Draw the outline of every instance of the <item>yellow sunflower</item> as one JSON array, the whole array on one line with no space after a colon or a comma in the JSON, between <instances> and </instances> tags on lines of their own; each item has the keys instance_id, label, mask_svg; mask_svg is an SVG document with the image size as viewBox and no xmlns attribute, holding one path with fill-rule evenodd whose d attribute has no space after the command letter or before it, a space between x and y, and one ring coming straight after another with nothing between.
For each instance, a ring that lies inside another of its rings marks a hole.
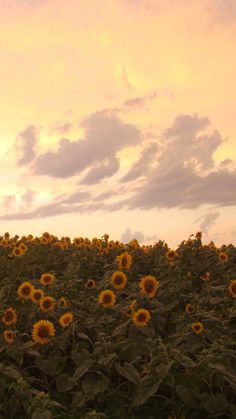
<instances>
[{"instance_id":1,"label":"yellow sunflower","mask_svg":"<svg viewBox=\"0 0 236 419\"><path fill-rule=\"evenodd\" d=\"M219 260L224 263L228 261L229 257L226 253L222 252L220 252L219 255Z\"/></svg>"},{"instance_id":2,"label":"yellow sunflower","mask_svg":"<svg viewBox=\"0 0 236 419\"><path fill-rule=\"evenodd\" d=\"M165 254L165 258L166 257L168 261L172 261L174 260L176 255L174 250L170 250Z\"/></svg>"},{"instance_id":3,"label":"yellow sunflower","mask_svg":"<svg viewBox=\"0 0 236 419\"><path fill-rule=\"evenodd\" d=\"M46 232L45 231L42 235L42 237L45 237L49 242L51 238L51 237L50 233Z\"/></svg>"},{"instance_id":4,"label":"yellow sunflower","mask_svg":"<svg viewBox=\"0 0 236 419\"><path fill-rule=\"evenodd\" d=\"M196 334L200 334L203 330L204 328L202 323L198 322L194 323L193 323L191 327L192 327L192 329Z\"/></svg>"},{"instance_id":5,"label":"yellow sunflower","mask_svg":"<svg viewBox=\"0 0 236 419\"><path fill-rule=\"evenodd\" d=\"M133 313L132 317L133 321L137 327L142 327L146 326L149 321L151 317L150 313L148 310L144 309L141 308Z\"/></svg>"},{"instance_id":6,"label":"yellow sunflower","mask_svg":"<svg viewBox=\"0 0 236 419\"><path fill-rule=\"evenodd\" d=\"M185 308L186 313L191 314L193 314L195 310L194 306L191 304L187 304Z\"/></svg>"},{"instance_id":7,"label":"yellow sunflower","mask_svg":"<svg viewBox=\"0 0 236 419\"><path fill-rule=\"evenodd\" d=\"M27 247L22 241L18 246L19 250L20 248L22 252L26 252L27 251Z\"/></svg>"},{"instance_id":8,"label":"yellow sunflower","mask_svg":"<svg viewBox=\"0 0 236 419\"><path fill-rule=\"evenodd\" d=\"M40 243L45 244L49 243L49 239L44 236L39 238L40 242Z\"/></svg>"},{"instance_id":9,"label":"yellow sunflower","mask_svg":"<svg viewBox=\"0 0 236 419\"><path fill-rule=\"evenodd\" d=\"M4 248L8 247L8 245L9 241L6 239L2 238L0 242L0 246L4 247Z\"/></svg>"},{"instance_id":10,"label":"yellow sunflower","mask_svg":"<svg viewBox=\"0 0 236 419\"><path fill-rule=\"evenodd\" d=\"M34 291L34 287L33 286L30 282L26 281L21 284L18 289L18 295L23 299L30 299L33 291Z\"/></svg>"},{"instance_id":11,"label":"yellow sunflower","mask_svg":"<svg viewBox=\"0 0 236 419\"><path fill-rule=\"evenodd\" d=\"M3 315L2 320L5 325L9 325L14 324L17 322L17 315L15 310L11 307L5 311L4 317Z\"/></svg>"},{"instance_id":12,"label":"yellow sunflower","mask_svg":"<svg viewBox=\"0 0 236 419\"><path fill-rule=\"evenodd\" d=\"M126 286L127 282L127 276L121 271L115 271L111 276L111 280L112 286L116 289L122 289Z\"/></svg>"},{"instance_id":13,"label":"yellow sunflower","mask_svg":"<svg viewBox=\"0 0 236 419\"><path fill-rule=\"evenodd\" d=\"M159 286L160 286L160 282L153 276L149 275L148 276L144 276L141 280L139 286L141 289L141 294L146 295L151 298L153 298L155 295Z\"/></svg>"},{"instance_id":14,"label":"yellow sunflower","mask_svg":"<svg viewBox=\"0 0 236 419\"><path fill-rule=\"evenodd\" d=\"M40 309L44 312L47 313L53 310L54 310L56 302L53 297L48 296L44 296L46 297L42 297L39 302Z\"/></svg>"},{"instance_id":15,"label":"yellow sunflower","mask_svg":"<svg viewBox=\"0 0 236 419\"><path fill-rule=\"evenodd\" d=\"M32 332L32 336L33 340L41 344L45 344L49 342L50 338L51 337L55 336L55 330L54 326L52 322L47 320L40 320L34 324Z\"/></svg>"},{"instance_id":16,"label":"yellow sunflower","mask_svg":"<svg viewBox=\"0 0 236 419\"><path fill-rule=\"evenodd\" d=\"M53 274L49 273L45 273L41 275L40 279L40 283L44 285L48 285L52 283L55 279L55 276Z\"/></svg>"},{"instance_id":17,"label":"yellow sunflower","mask_svg":"<svg viewBox=\"0 0 236 419\"><path fill-rule=\"evenodd\" d=\"M13 331L9 330L5 330L3 334L4 336L5 341L10 344L13 343L15 335Z\"/></svg>"},{"instance_id":18,"label":"yellow sunflower","mask_svg":"<svg viewBox=\"0 0 236 419\"><path fill-rule=\"evenodd\" d=\"M14 247L12 251L12 255L15 256L20 256L24 253L20 248L16 247Z\"/></svg>"},{"instance_id":19,"label":"yellow sunflower","mask_svg":"<svg viewBox=\"0 0 236 419\"><path fill-rule=\"evenodd\" d=\"M116 297L113 291L107 289L107 290L102 291L99 295L99 296L98 300L100 305L101 305L105 308L110 307L114 305L116 301Z\"/></svg>"},{"instance_id":20,"label":"yellow sunflower","mask_svg":"<svg viewBox=\"0 0 236 419\"><path fill-rule=\"evenodd\" d=\"M132 263L132 256L127 252L123 252L121 255L117 256L116 261L117 261L117 265L119 269L129 269Z\"/></svg>"},{"instance_id":21,"label":"yellow sunflower","mask_svg":"<svg viewBox=\"0 0 236 419\"><path fill-rule=\"evenodd\" d=\"M236 279L232 280L231 279L231 283L228 288L230 293L234 299L235 297L236 299Z\"/></svg>"},{"instance_id":22,"label":"yellow sunflower","mask_svg":"<svg viewBox=\"0 0 236 419\"><path fill-rule=\"evenodd\" d=\"M88 279L85 284L85 287L89 289L90 289L94 288L96 284L95 282L96 281L92 279Z\"/></svg>"},{"instance_id":23,"label":"yellow sunflower","mask_svg":"<svg viewBox=\"0 0 236 419\"><path fill-rule=\"evenodd\" d=\"M32 302L37 303L39 303L42 297L44 297L44 291L40 289L34 289L32 292L31 297L30 297L32 301Z\"/></svg>"},{"instance_id":24,"label":"yellow sunflower","mask_svg":"<svg viewBox=\"0 0 236 419\"><path fill-rule=\"evenodd\" d=\"M73 314L70 312L66 312L65 314L61 315L60 319L59 317L59 322L62 327L66 327L70 325L70 324L73 320Z\"/></svg>"},{"instance_id":25,"label":"yellow sunflower","mask_svg":"<svg viewBox=\"0 0 236 419\"><path fill-rule=\"evenodd\" d=\"M200 275L200 279L201 279L206 282L207 281L209 281L210 277L210 272L205 272L207 273L201 276Z\"/></svg>"}]
</instances>

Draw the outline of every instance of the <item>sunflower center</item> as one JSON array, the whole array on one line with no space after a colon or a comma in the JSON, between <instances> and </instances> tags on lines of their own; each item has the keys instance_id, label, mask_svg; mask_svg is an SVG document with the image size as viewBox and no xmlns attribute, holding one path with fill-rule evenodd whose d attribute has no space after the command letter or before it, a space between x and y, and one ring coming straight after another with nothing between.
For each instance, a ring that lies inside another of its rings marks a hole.
<instances>
[{"instance_id":1,"label":"sunflower center","mask_svg":"<svg viewBox=\"0 0 236 419\"><path fill-rule=\"evenodd\" d=\"M88 288L92 288L93 286L93 282L92 281L88 281L87 286Z\"/></svg>"},{"instance_id":2,"label":"sunflower center","mask_svg":"<svg viewBox=\"0 0 236 419\"><path fill-rule=\"evenodd\" d=\"M105 294L103 297L103 302L107 304L111 302L111 295L109 294Z\"/></svg>"},{"instance_id":3,"label":"sunflower center","mask_svg":"<svg viewBox=\"0 0 236 419\"><path fill-rule=\"evenodd\" d=\"M144 285L146 292L150 293L151 292L152 292L154 287L154 283L152 281L148 280L149 281L146 281Z\"/></svg>"},{"instance_id":4,"label":"sunflower center","mask_svg":"<svg viewBox=\"0 0 236 419\"><path fill-rule=\"evenodd\" d=\"M44 338L48 336L49 332L48 328L45 326L43 325L39 327L38 331L38 335L40 338Z\"/></svg>"},{"instance_id":5,"label":"sunflower center","mask_svg":"<svg viewBox=\"0 0 236 419\"><path fill-rule=\"evenodd\" d=\"M15 254L20 254L21 252L19 248L16 248L15 250Z\"/></svg>"},{"instance_id":6,"label":"sunflower center","mask_svg":"<svg viewBox=\"0 0 236 419\"><path fill-rule=\"evenodd\" d=\"M52 304L51 300L45 300L43 303L44 308L48 309L49 308L50 308Z\"/></svg>"},{"instance_id":7,"label":"sunflower center","mask_svg":"<svg viewBox=\"0 0 236 419\"><path fill-rule=\"evenodd\" d=\"M145 313L140 313L137 317L138 322L144 322L146 319L146 317Z\"/></svg>"},{"instance_id":8,"label":"sunflower center","mask_svg":"<svg viewBox=\"0 0 236 419\"><path fill-rule=\"evenodd\" d=\"M123 267L127 265L127 257L126 256L122 258L122 265Z\"/></svg>"},{"instance_id":9,"label":"sunflower center","mask_svg":"<svg viewBox=\"0 0 236 419\"><path fill-rule=\"evenodd\" d=\"M232 293L236 295L236 283L235 283L234 284L233 283L231 287Z\"/></svg>"},{"instance_id":10,"label":"sunflower center","mask_svg":"<svg viewBox=\"0 0 236 419\"><path fill-rule=\"evenodd\" d=\"M41 298L41 293L39 292L35 292L34 295L35 300L40 300Z\"/></svg>"},{"instance_id":11,"label":"sunflower center","mask_svg":"<svg viewBox=\"0 0 236 419\"><path fill-rule=\"evenodd\" d=\"M49 276L45 276L43 279L44 283L49 283L51 281L51 277Z\"/></svg>"},{"instance_id":12,"label":"sunflower center","mask_svg":"<svg viewBox=\"0 0 236 419\"><path fill-rule=\"evenodd\" d=\"M31 291L30 287L29 286L25 286L21 289L23 290L21 291L23 295L29 295Z\"/></svg>"},{"instance_id":13,"label":"sunflower center","mask_svg":"<svg viewBox=\"0 0 236 419\"><path fill-rule=\"evenodd\" d=\"M7 311L5 315L5 319L8 323L9 322L13 320L13 315L12 311Z\"/></svg>"},{"instance_id":14,"label":"sunflower center","mask_svg":"<svg viewBox=\"0 0 236 419\"><path fill-rule=\"evenodd\" d=\"M122 284L123 280L122 276L118 275L119 276L116 276L114 280L117 285L118 285Z\"/></svg>"},{"instance_id":15,"label":"sunflower center","mask_svg":"<svg viewBox=\"0 0 236 419\"><path fill-rule=\"evenodd\" d=\"M195 325L194 328L195 331L200 331L200 326L199 325Z\"/></svg>"}]
</instances>

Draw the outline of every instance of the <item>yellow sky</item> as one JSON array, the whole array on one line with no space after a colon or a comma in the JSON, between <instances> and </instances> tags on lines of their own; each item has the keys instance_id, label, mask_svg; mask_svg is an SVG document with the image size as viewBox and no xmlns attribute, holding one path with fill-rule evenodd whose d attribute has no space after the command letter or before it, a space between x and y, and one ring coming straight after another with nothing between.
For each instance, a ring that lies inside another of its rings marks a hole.
<instances>
[{"instance_id":1,"label":"yellow sky","mask_svg":"<svg viewBox=\"0 0 236 419\"><path fill-rule=\"evenodd\" d=\"M15 161L14 146L18 134L31 124L37 128L39 141L36 152L41 153L50 149L56 151L61 136L74 140L85 137L79 123L82 119L102 109L122 108L117 115L124 123L135 125L143 134L151 132L158 137L173 124L174 119L180 114L197 115L209 118L211 124L209 131L218 130L223 138L229 139L219 146L214 155L215 162L219 163L226 158L236 160L236 127L235 116L236 102L235 97L236 51L235 46L236 26L229 9L222 11L223 2L206 0L201 2L193 0L189 1L127 0L89 0L85 2L57 0L31 1L9 0L0 4L0 56L1 66L0 89L1 93L0 120L1 196L17 193L22 195L27 188L37 191L36 205L53 199L53 195L72 191L77 182L76 178L56 179L49 176L30 176L27 167L18 167ZM146 237L153 234L152 224L156 217L165 218L164 210L153 209L148 216L148 211L142 211L138 219L150 221L141 223L131 213L129 217L122 212L100 215L101 234L107 230L107 219L113 225L115 217L120 220L125 216L127 220L123 230L130 226L133 231L142 231ZM188 209L185 215L177 208L166 210L174 213L178 223L187 219L183 234L192 233L194 220L207 212L209 205L196 211ZM137 144L120 150L118 154L121 161L120 170L126 172L137 158L143 145ZM124 109L124 101L137 97L146 99L145 107L140 108ZM22 230L28 225L28 221L2 221L8 230L10 225ZM69 228L66 214L56 218L64 235ZM72 128L63 135L53 127L71 122ZM180 234L179 229L166 226L166 236L176 238ZM110 178L95 187L103 192L114 184ZM223 206L220 211L223 225L226 210ZM36 229L40 229L41 221L37 219L34 223ZM120 228L113 231L119 238L122 232ZM156 91L156 97L148 101L147 97ZM229 225L233 228L233 218Z\"/></svg>"}]
</instances>

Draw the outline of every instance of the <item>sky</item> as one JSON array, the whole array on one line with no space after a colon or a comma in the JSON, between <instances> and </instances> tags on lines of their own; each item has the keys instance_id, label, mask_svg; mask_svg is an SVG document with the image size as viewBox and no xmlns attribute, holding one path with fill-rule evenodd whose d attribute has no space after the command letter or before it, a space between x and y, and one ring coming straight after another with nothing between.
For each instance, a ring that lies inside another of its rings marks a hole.
<instances>
[{"instance_id":1,"label":"sky","mask_svg":"<svg viewBox=\"0 0 236 419\"><path fill-rule=\"evenodd\" d=\"M198 230L202 231L204 243L212 240L218 245L236 243L236 109L235 86L236 62L236 4L235 0L56 0L0 0L0 90L1 94L0 109L0 233L41 235L45 230L58 236L100 237L107 232L111 239L126 242L136 237L141 244L164 240L173 248Z\"/></svg>"}]
</instances>

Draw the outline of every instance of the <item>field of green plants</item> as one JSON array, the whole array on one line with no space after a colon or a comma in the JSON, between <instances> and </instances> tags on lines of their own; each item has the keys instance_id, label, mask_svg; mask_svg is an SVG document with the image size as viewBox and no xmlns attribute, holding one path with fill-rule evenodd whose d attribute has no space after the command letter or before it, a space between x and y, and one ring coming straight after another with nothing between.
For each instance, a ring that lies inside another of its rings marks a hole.
<instances>
[{"instance_id":1,"label":"field of green plants","mask_svg":"<svg viewBox=\"0 0 236 419\"><path fill-rule=\"evenodd\" d=\"M127 244L110 240L108 233L98 239L57 237L46 232L41 237L27 236L11 236L7 232L0 239L0 419L26 418L39 419L105 418L120 419L173 419L236 418L236 247L232 244L216 247L214 243L203 244L201 232L192 235L175 249L170 249L163 240L148 246L141 246L135 239Z\"/></svg>"}]
</instances>

